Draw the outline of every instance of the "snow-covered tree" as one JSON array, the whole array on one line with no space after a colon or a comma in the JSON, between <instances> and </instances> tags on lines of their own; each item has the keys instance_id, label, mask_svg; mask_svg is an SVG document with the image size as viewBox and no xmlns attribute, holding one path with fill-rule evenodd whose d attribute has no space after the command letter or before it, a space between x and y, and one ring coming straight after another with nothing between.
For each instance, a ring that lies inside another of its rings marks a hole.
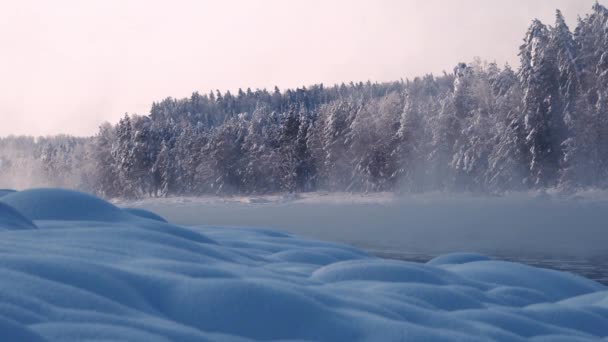
<instances>
[{"instance_id":1,"label":"snow-covered tree","mask_svg":"<svg viewBox=\"0 0 608 342\"><path fill-rule=\"evenodd\" d=\"M520 48L521 68L519 73L524 92L523 105L526 140L531 159L529 165L531 184L540 187L554 186L556 184L562 152L562 142L565 138L563 115L563 103L559 93L559 68L555 51L550 44L550 30L538 20L534 20L527 33L524 43Z\"/></svg>"},{"instance_id":2,"label":"snow-covered tree","mask_svg":"<svg viewBox=\"0 0 608 342\"><path fill-rule=\"evenodd\" d=\"M511 68L507 65L502 71L494 75L491 81L496 101L495 108L495 130L496 134L491 143L495 144L488 158L488 169L486 177L488 191L519 190L524 189L528 183L529 151L525 141L524 115L522 109L522 91L516 75Z\"/></svg>"}]
</instances>

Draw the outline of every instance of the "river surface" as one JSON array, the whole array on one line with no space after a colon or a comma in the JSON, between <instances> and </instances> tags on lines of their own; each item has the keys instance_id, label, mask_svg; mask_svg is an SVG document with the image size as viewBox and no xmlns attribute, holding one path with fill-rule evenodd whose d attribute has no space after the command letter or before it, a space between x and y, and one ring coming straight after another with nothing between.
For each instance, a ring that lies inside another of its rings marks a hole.
<instances>
[{"instance_id":1,"label":"river surface","mask_svg":"<svg viewBox=\"0 0 608 342\"><path fill-rule=\"evenodd\" d=\"M173 223L184 225L241 226L272 228L289 232L304 237L351 244L381 257L423 262L442 254L454 252L477 252L496 258L575 273L608 285L608 201L598 200L541 198L526 196L492 197L478 197L435 195L405 199L379 195L366 197L319 195L305 198L279 198L275 197L210 199L188 198L152 199L140 201L116 203L121 206L139 207L151 210L163 216Z\"/></svg>"}]
</instances>

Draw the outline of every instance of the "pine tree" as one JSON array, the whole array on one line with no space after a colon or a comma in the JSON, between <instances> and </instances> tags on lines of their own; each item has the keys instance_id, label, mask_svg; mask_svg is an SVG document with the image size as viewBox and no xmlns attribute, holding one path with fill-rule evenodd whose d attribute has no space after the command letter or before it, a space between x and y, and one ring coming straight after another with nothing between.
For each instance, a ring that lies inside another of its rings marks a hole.
<instances>
[{"instance_id":1,"label":"pine tree","mask_svg":"<svg viewBox=\"0 0 608 342\"><path fill-rule=\"evenodd\" d=\"M117 189L119 189L121 196L128 197L137 197L138 194L134 185L134 173L135 165L133 151L133 131L130 117L126 114L119 122L116 128L116 139L117 143L113 145L112 155L116 161L117 175Z\"/></svg>"},{"instance_id":2,"label":"pine tree","mask_svg":"<svg viewBox=\"0 0 608 342\"><path fill-rule=\"evenodd\" d=\"M566 138L562 143L563 153L560 168L560 185L565 188L574 188L585 184L585 175L591 170L589 162L593 159L588 153L591 147L588 141L586 129L588 125L588 107L585 102L585 98L580 94L581 84L579 67L577 63L578 54L572 33L566 24L563 15L557 9L555 25L551 32L550 45L556 54L556 60L559 71L559 95L563 104L561 113L568 132Z\"/></svg>"},{"instance_id":3,"label":"pine tree","mask_svg":"<svg viewBox=\"0 0 608 342\"><path fill-rule=\"evenodd\" d=\"M172 154L170 150L169 144L165 139L161 143L161 147L151 171L154 179L154 187L153 196L168 196L171 192L175 178L172 159Z\"/></svg>"},{"instance_id":4,"label":"pine tree","mask_svg":"<svg viewBox=\"0 0 608 342\"><path fill-rule=\"evenodd\" d=\"M306 110L300 109L299 118L300 123L296 139L295 148L296 159L298 160L296 185L297 191L311 191L315 189L316 171L316 166L313 159L312 152L312 143L311 139L314 128L314 122Z\"/></svg>"},{"instance_id":5,"label":"pine tree","mask_svg":"<svg viewBox=\"0 0 608 342\"><path fill-rule=\"evenodd\" d=\"M356 113L356 108L354 104L343 100L324 107L321 112L322 117L321 126L322 130L319 134L320 150L320 162L323 179L327 188L332 190L345 189L349 183L349 177L345 176L349 173L349 158L347 154L349 151L349 145L348 138L351 124Z\"/></svg>"},{"instance_id":6,"label":"pine tree","mask_svg":"<svg viewBox=\"0 0 608 342\"><path fill-rule=\"evenodd\" d=\"M117 182L118 174L117 161L113 152L113 145L116 140L115 133L115 129L110 123L104 123L100 127L97 135L93 138L91 150L91 156L93 167L95 171L93 178L94 185L91 186L95 192L107 198L119 197L120 193Z\"/></svg>"},{"instance_id":7,"label":"pine tree","mask_svg":"<svg viewBox=\"0 0 608 342\"><path fill-rule=\"evenodd\" d=\"M524 91L523 105L526 139L531 159L529 166L531 185L539 187L548 187L556 184L560 161L562 157L562 142L565 136L562 110L563 106L559 93L559 70L557 63L555 51L549 44L550 34L546 26L536 19L527 32L524 44L520 47L521 68L519 73Z\"/></svg>"},{"instance_id":8,"label":"pine tree","mask_svg":"<svg viewBox=\"0 0 608 342\"><path fill-rule=\"evenodd\" d=\"M422 190L423 183L422 178L422 173L424 169L424 142L425 128L423 123L421 110L419 102L421 96L418 92L420 88L417 84L421 81L417 78L406 90L403 112L400 118L399 124L399 128L395 137L395 148L392 154L397 164L397 168L395 177L398 178L400 189L417 192Z\"/></svg>"},{"instance_id":9,"label":"pine tree","mask_svg":"<svg viewBox=\"0 0 608 342\"><path fill-rule=\"evenodd\" d=\"M480 61L476 61L472 66L460 65L457 69L453 95L456 106L456 117L461 128L454 145L454 155L450 163L455 175L455 185L457 189L469 191L479 192L484 190L486 183L485 177L487 173L489 156L493 147L492 143L495 125L494 118L489 116L495 111L494 105L495 101L488 75Z\"/></svg>"},{"instance_id":10,"label":"pine tree","mask_svg":"<svg viewBox=\"0 0 608 342\"><path fill-rule=\"evenodd\" d=\"M495 118L496 130L496 135L492 142L496 144L489 155L488 170L486 177L488 191L499 192L507 190L520 190L525 189L528 182L529 151L526 145L525 137L524 118L521 100L523 96L521 88L516 75L508 65L491 81L496 100Z\"/></svg>"},{"instance_id":11,"label":"pine tree","mask_svg":"<svg viewBox=\"0 0 608 342\"><path fill-rule=\"evenodd\" d=\"M454 185L454 174L450 166L451 161L453 157L453 149L456 142L459 137L459 133L461 129L459 119L455 116L456 111L453 96L446 96L441 102L441 109L437 116L434 117L430 123L430 133L432 137L428 157L427 177L434 189L443 190L448 190Z\"/></svg>"},{"instance_id":12,"label":"pine tree","mask_svg":"<svg viewBox=\"0 0 608 342\"><path fill-rule=\"evenodd\" d=\"M278 169L279 185L282 191L292 193L296 191L298 187L298 175L300 160L298 160L298 146L297 141L301 123L299 114L294 110L289 111L282 119L280 129L278 133L278 152L279 156L277 165L274 166Z\"/></svg>"}]
</instances>

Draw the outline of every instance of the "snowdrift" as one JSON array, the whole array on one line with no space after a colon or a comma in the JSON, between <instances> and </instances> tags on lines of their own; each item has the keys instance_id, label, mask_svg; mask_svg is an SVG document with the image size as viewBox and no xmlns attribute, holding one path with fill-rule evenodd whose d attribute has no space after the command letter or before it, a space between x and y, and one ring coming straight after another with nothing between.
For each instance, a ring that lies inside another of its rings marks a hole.
<instances>
[{"instance_id":1,"label":"snowdrift","mask_svg":"<svg viewBox=\"0 0 608 342\"><path fill-rule=\"evenodd\" d=\"M0 203L0 230L10 230L33 229L37 229L36 225L30 220L26 218L13 208L1 202Z\"/></svg>"},{"instance_id":2,"label":"snowdrift","mask_svg":"<svg viewBox=\"0 0 608 342\"><path fill-rule=\"evenodd\" d=\"M124 208L122 209L130 214L141 217L158 221L168 223L164 218L150 211L144 209L136 208Z\"/></svg>"},{"instance_id":3,"label":"snowdrift","mask_svg":"<svg viewBox=\"0 0 608 342\"><path fill-rule=\"evenodd\" d=\"M95 221L124 221L128 215L120 209L111 204L93 196L83 193L69 190L57 189L34 189L11 193L1 197L2 202L6 203L20 212L27 217L33 220L66 220L71 221L75 220L86 221L90 220Z\"/></svg>"},{"instance_id":4,"label":"snowdrift","mask_svg":"<svg viewBox=\"0 0 608 342\"><path fill-rule=\"evenodd\" d=\"M379 259L346 245L307 240L275 231L259 229L211 227L181 227L169 224L153 213L129 209L123 210L93 196L65 190L41 189L7 194L0 199L0 329L4 341L73 341L96 340L165 341L249 341L254 340L345 341L529 341L581 341L608 340L608 288L596 282L571 274L489 259L478 254L454 254L441 256L425 264Z\"/></svg>"},{"instance_id":5,"label":"snowdrift","mask_svg":"<svg viewBox=\"0 0 608 342\"><path fill-rule=\"evenodd\" d=\"M2 197L8 194L15 192L15 190L9 189L0 189L0 197Z\"/></svg>"}]
</instances>

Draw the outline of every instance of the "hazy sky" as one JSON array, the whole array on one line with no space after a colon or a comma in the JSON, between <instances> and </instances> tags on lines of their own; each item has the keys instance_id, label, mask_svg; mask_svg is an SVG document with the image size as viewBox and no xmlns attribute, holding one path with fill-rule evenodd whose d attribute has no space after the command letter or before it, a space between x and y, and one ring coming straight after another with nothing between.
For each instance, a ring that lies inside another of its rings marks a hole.
<instances>
[{"instance_id":1,"label":"hazy sky","mask_svg":"<svg viewBox=\"0 0 608 342\"><path fill-rule=\"evenodd\" d=\"M577 16L590 12L594 0L386 0L348 1L314 0L300 1L278 0L191 1L113 0L62 0L46 1L0 0L0 136L11 134L43 135L61 133L92 135L102 121L115 121L126 112L146 114L152 101L171 96L180 98L188 96L195 90L206 93L213 89L268 88L278 85L281 89L322 82L328 85L345 81L385 81L450 70L458 61L470 61L476 56L501 63L518 64L517 51L527 27L534 17L552 25L556 8L560 8L573 28Z\"/></svg>"}]
</instances>

